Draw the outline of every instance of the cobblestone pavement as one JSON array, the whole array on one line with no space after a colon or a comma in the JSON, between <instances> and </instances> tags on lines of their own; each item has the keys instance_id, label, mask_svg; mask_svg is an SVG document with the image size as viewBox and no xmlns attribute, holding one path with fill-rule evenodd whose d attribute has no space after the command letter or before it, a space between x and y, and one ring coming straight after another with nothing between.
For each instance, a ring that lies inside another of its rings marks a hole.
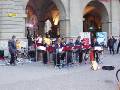
<instances>
[{"instance_id":1,"label":"cobblestone pavement","mask_svg":"<svg viewBox=\"0 0 120 90\"><path fill-rule=\"evenodd\" d=\"M59 69L57 68L55 68L51 65L44 65L39 62L20 65L14 66L0 66L0 90L116 90L117 84L116 86L117 82L115 76L116 71L119 67L120 69L120 54L114 55L109 55L106 51L104 55L103 54L104 59L102 59L103 64L100 64L100 66L107 65L113 65L115 66L115 70L110 71L102 70L102 69L95 71L91 70L90 65L91 64L86 64L82 63L81 65L77 65L72 67Z\"/></svg>"}]
</instances>

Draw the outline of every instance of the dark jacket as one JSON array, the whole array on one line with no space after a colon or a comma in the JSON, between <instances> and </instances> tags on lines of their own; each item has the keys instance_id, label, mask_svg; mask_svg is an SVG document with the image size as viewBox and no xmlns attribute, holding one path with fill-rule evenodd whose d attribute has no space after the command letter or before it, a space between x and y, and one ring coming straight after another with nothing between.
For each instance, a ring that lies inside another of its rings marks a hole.
<instances>
[{"instance_id":1,"label":"dark jacket","mask_svg":"<svg viewBox=\"0 0 120 90\"><path fill-rule=\"evenodd\" d=\"M74 43L70 42L66 45L72 47L74 46Z\"/></svg>"},{"instance_id":2,"label":"dark jacket","mask_svg":"<svg viewBox=\"0 0 120 90\"><path fill-rule=\"evenodd\" d=\"M82 45L82 43L78 40L76 40L75 43L75 45Z\"/></svg>"},{"instance_id":3,"label":"dark jacket","mask_svg":"<svg viewBox=\"0 0 120 90\"><path fill-rule=\"evenodd\" d=\"M16 42L13 40L9 40L8 43L9 52L12 53L14 53L15 54L17 49L16 48Z\"/></svg>"},{"instance_id":4,"label":"dark jacket","mask_svg":"<svg viewBox=\"0 0 120 90\"><path fill-rule=\"evenodd\" d=\"M92 42L91 47L101 46L100 45L96 40L96 42Z\"/></svg>"},{"instance_id":5,"label":"dark jacket","mask_svg":"<svg viewBox=\"0 0 120 90\"><path fill-rule=\"evenodd\" d=\"M116 41L115 39L110 38L108 41L107 45L109 46L113 46Z\"/></svg>"}]
</instances>

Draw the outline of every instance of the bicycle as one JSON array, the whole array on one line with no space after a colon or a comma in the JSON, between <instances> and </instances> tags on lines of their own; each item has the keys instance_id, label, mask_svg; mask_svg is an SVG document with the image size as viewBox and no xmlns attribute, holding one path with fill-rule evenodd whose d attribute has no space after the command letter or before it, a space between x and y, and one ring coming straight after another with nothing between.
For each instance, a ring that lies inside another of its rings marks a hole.
<instances>
[{"instance_id":1,"label":"bicycle","mask_svg":"<svg viewBox=\"0 0 120 90\"><path fill-rule=\"evenodd\" d=\"M30 57L28 53L29 52L27 48L21 47L21 49L19 50L17 50L16 59L16 64L22 64L23 65L27 60L24 59L28 59L29 62L30 58Z\"/></svg>"},{"instance_id":2,"label":"bicycle","mask_svg":"<svg viewBox=\"0 0 120 90\"><path fill-rule=\"evenodd\" d=\"M116 78L118 82L118 90L120 90L120 80L118 76L118 75L120 71L120 69L118 69L116 73Z\"/></svg>"}]
</instances>

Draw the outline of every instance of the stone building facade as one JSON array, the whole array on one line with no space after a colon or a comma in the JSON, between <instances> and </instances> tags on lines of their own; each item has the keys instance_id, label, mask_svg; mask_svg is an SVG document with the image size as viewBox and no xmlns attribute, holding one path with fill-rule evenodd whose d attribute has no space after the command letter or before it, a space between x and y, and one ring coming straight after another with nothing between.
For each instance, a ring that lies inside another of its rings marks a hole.
<instances>
[{"instance_id":1,"label":"stone building facade","mask_svg":"<svg viewBox=\"0 0 120 90\"><path fill-rule=\"evenodd\" d=\"M26 8L30 6L34 11L35 14L38 19L38 24L39 30L38 28L38 33L44 33L44 20L45 22L46 18L51 17L51 23L53 19L52 16L55 17L54 14L54 12L59 12L55 15L59 14L59 26L60 34L66 37L77 37L79 34L79 32L88 31L90 27L94 24L94 26L92 26L96 28L101 30L99 31L107 32L109 37L109 35L118 36L120 35L120 1L118 0L0 0L0 40L6 40L10 38L11 38L12 35L16 35L18 38L22 39L26 39L26 24L27 12Z\"/></svg>"}]
</instances>

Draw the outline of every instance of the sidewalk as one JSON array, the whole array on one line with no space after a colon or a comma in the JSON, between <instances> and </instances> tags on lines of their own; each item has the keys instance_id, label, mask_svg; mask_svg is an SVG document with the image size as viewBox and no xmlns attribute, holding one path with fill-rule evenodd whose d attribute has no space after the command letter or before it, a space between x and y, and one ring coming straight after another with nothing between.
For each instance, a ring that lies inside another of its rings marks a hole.
<instances>
[{"instance_id":1,"label":"sidewalk","mask_svg":"<svg viewBox=\"0 0 120 90\"><path fill-rule=\"evenodd\" d=\"M89 64L85 64L83 63L80 65L68 68L58 69L50 65L44 65L39 62L35 63L32 63L15 66L0 66L0 90L116 90L116 81L115 74L117 69L120 68L120 54L114 55L109 55L108 52L105 52L104 59L102 60L103 64L100 64L101 66L106 65L113 65L115 66L115 70L111 71L106 71L101 69L96 71L92 71Z\"/></svg>"}]
</instances>

